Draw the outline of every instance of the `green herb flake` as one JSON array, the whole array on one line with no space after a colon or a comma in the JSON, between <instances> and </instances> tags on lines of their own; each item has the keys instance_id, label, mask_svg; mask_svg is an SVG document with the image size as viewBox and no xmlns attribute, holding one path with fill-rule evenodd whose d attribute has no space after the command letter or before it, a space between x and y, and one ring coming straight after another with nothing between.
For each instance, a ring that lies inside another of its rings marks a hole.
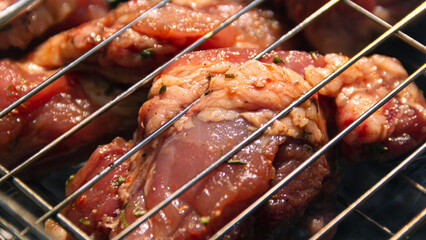
<instances>
[{"instance_id":1,"label":"green herb flake","mask_svg":"<svg viewBox=\"0 0 426 240\"><path fill-rule=\"evenodd\" d=\"M125 219L124 212L124 208L121 212L121 214L120 219L123 226L126 227L128 226L128 224Z\"/></svg>"},{"instance_id":2,"label":"green herb flake","mask_svg":"<svg viewBox=\"0 0 426 240\"><path fill-rule=\"evenodd\" d=\"M65 187L66 186L70 183L72 182L75 177L75 174L73 174L69 176L65 183Z\"/></svg>"},{"instance_id":3,"label":"green herb flake","mask_svg":"<svg viewBox=\"0 0 426 240\"><path fill-rule=\"evenodd\" d=\"M312 51L310 52L309 52L311 56L314 60L318 60L317 52Z\"/></svg>"},{"instance_id":4,"label":"green herb flake","mask_svg":"<svg viewBox=\"0 0 426 240\"><path fill-rule=\"evenodd\" d=\"M15 95L11 92L6 95L8 97Z\"/></svg>"},{"instance_id":5,"label":"green herb flake","mask_svg":"<svg viewBox=\"0 0 426 240\"><path fill-rule=\"evenodd\" d=\"M200 222L204 225L207 225L210 221L210 216L203 216L200 218Z\"/></svg>"},{"instance_id":6,"label":"green herb flake","mask_svg":"<svg viewBox=\"0 0 426 240\"><path fill-rule=\"evenodd\" d=\"M128 224L125 219L125 213L124 215L126 207L128 206L127 203L125 203L122 210L121 209L120 219L123 226L126 227L128 226Z\"/></svg>"},{"instance_id":7,"label":"green herb flake","mask_svg":"<svg viewBox=\"0 0 426 240\"><path fill-rule=\"evenodd\" d=\"M115 180L113 182L115 186L119 186L126 181L127 178L122 178L124 177L120 176Z\"/></svg>"},{"instance_id":8,"label":"green herb flake","mask_svg":"<svg viewBox=\"0 0 426 240\"><path fill-rule=\"evenodd\" d=\"M367 146L364 149L367 154L371 157L377 157L385 153L388 149L387 147L380 144L375 144Z\"/></svg>"},{"instance_id":9,"label":"green herb flake","mask_svg":"<svg viewBox=\"0 0 426 240\"><path fill-rule=\"evenodd\" d=\"M89 220L86 218L82 218L84 217L78 219L78 221L82 224L86 226L90 226L91 224L90 220Z\"/></svg>"},{"instance_id":10,"label":"green herb flake","mask_svg":"<svg viewBox=\"0 0 426 240\"><path fill-rule=\"evenodd\" d=\"M160 87L159 93L160 95L166 91L167 86L164 84Z\"/></svg>"},{"instance_id":11,"label":"green herb flake","mask_svg":"<svg viewBox=\"0 0 426 240\"><path fill-rule=\"evenodd\" d=\"M249 163L247 162L245 162L241 160L228 160L227 163L230 164L236 164L245 165Z\"/></svg>"},{"instance_id":12,"label":"green herb flake","mask_svg":"<svg viewBox=\"0 0 426 240\"><path fill-rule=\"evenodd\" d=\"M281 63L285 64L285 61L279 57L278 56L274 56L273 59L273 63L279 65L277 64Z\"/></svg>"},{"instance_id":13,"label":"green herb flake","mask_svg":"<svg viewBox=\"0 0 426 240\"><path fill-rule=\"evenodd\" d=\"M312 133L307 131L303 131L303 138L308 138L311 134L312 136Z\"/></svg>"},{"instance_id":14,"label":"green herb flake","mask_svg":"<svg viewBox=\"0 0 426 240\"><path fill-rule=\"evenodd\" d=\"M230 73L226 73L225 76L225 78L234 78L237 76L234 74Z\"/></svg>"},{"instance_id":15,"label":"green herb flake","mask_svg":"<svg viewBox=\"0 0 426 240\"><path fill-rule=\"evenodd\" d=\"M208 90L203 94L206 95L207 95L211 93L212 92L214 91L212 90Z\"/></svg>"},{"instance_id":16,"label":"green herb flake","mask_svg":"<svg viewBox=\"0 0 426 240\"><path fill-rule=\"evenodd\" d=\"M140 52L140 56L141 55L143 59L151 59L153 57L154 53L153 49L149 48L143 50Z\"/></svg>"},{"instance_id":17,"label":"green herb flake","mask_svg":"<svg viewBox=\"0 0 426 240\"><path fill-rule=\"evenodd\" d=\"M220 155L222 158L224 151L223 149L220 149Z\"/></svg>"},{"instance_id":18,"label":"green herb flake","mask_svg":"<svg viewBox=\"0 0 426 240\"><path fill-rule=\"evenodd\" d=\"M312 148L309 144L304 144L305 147L309 149L313 149Z\"/></svg>"},{"instance_id":19,"label":"green herb flake","mask_svg":"<svg viewBox=\"0 0 426 240\"><path fill-rule=\"evenodd\" d=\"M144 216L142 215L146 214L146 211L142 209L141 209L138 207L137 207L133 209L132 214L133 215L138 217L140 216Z\"/></svg>"},{"instance_id":20,"label":"green herb flake","mask_svg":"<svg viewBox=\"0 0 426 240\"><path fill-rule=\"evenodd\" d=\"M214 75L210 73L209 72L207 77L208 81L212 81L211 80L214 76Z\"/></svg>"},{"instance_id":21,"label":"green herb flake","mask_svg":"<svg viewBox=\"0 0 426 240\"><path fill-rule=\"evenodd\" d=\"M3 89L3 91L7 91L8 90L12 87L12 84L9 84L8 86Z\"/></svg>"}]
</instances>

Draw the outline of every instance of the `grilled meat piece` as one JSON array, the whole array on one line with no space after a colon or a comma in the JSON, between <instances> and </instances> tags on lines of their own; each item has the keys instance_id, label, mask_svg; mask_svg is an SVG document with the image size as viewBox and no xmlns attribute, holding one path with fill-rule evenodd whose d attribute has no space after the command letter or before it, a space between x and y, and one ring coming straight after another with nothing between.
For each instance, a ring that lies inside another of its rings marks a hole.
<instances>
[{"instance_id":1,"label":"grilled meat piece","mask_svg":"<svg viewBox=\"0 0 426 240\"><path fill-rule=\"evenodd\" d=\"M63 76L12 111L0 120L0 162L7 167L13 167L49 143L68 130L120 93L119 89L112 89L111 85L102 80L98 80L94 77L80 74L75 72ZM141 101L139 97L133 97L94 121L61 144L59 148L55 150L56 154L62 154L71 152L93 142L106 134L123 134L125 130L132 129L136 126L136 121L131 120L136 117L137 109ZM0 62L0 109L3 109L21 97L54 73L31 64L26 64L3 58ZM57 166L67 164L62 161L55 161ZM100 128L99 123L106 127Z\"/></svg>"},{"instance_id":2,"label":"grilled meat piece","mask_svg":"<svg viewBox=\"0 0 426 240\"><path fill-rule=\"evenodd\" d=\"M171 64L154 82L150 92L151 99L142 105L139 114L139 126L133 141L137 142L152 132L200 96L204 95L200 101L170 128L138 153L127 160L117 173L112 173L64 209L63 213L70 217L88 233L100 239L114 236L144 213L156 205L246 137L253 131L345 62L347 57L337 54L320 55L294 51L289 52L277 51L269 53L259 61L250 60L258 50L215 49L188 54ZM340 130L408 75L396 59L375 55L368 58L363 58L344 72L319 92L322 100L329 98L334 104L318 103L317 95L292 110L289 115L277 121L260 137L245 147L230 160L224 163L186 192L130 234L128 239L137 239L145 237L191 239L204 239L215 232L269 188L285 177L327 141L324 118L319 108L325 105L332 114L328 119ZM320 158L270 199L258 212L228 232L227 238L252 238L263 239L286 235L298 220L302 220L307 227L303 234L311 234L319 227L313 223L323 224L333 214L329 204L319 201L305 214L307 207L318 195L326 180L328 185L324 191L329 195L334 188L329 178L329 167L324 158ZM384 142L395 143L392 139L408 136L415 144L424 141L424 100L413 83L406 89L345 138L345 144L358 150L365 146ZM83 184L93 173L86 169L98 172L123 154L116 154L117 141L99 148L89 160L88 167L82 169L67 189L68 194ZM97 197L89 198L87 194L101 196L108 192L113 195L110 207L98 209L104 214L98 215ZM389 150L387 157L400 153L399 149L393 151ZM407 151L411 144L401 144ZM395 123L402 120L400 127ZM357 156L353 151L348 154Z\"/></svg>"},{"instance_id":3,"label":"grilled meat piece","mask_svg":"<svg viewBox=\"0 0 426 240\"><path fill-rule=\"evenodd\" d=\"M87 21L102 17L108 12L108 6L104 0L47 0L42 2L18 17L14 19L0 30L0 49L4 50L13 47L25 49L34 38L39 37L47 32L53 33L54 32L58 32L68 28L76 26ZM0 2L0 10L4 9L8 6L16 2L16 0L9 0Z\"/></svg>"},{"instance_id":4,"label":"grilled meat piece","mask_svg":"<svg viewBox=\"0 0 426 240\"><path fill-rule=\"evenodd\" d=\"M185 106L207 91L212 90L177 123L135 156L126 161L125 165L100 182L62 211L90 234L94 233L96 238L103 239L109 232L113 236L221 156L277 112L294 100L311 86L297 73L310 64L322 64L321 60L315 61L308 53L294 52L281 52L276 55L287 62L285 67L272 63L274 53L261 61L246 61L257 51L253 50L233 50L228 49L196 52L181 58L158 78L151 89L152 98L141 107L139 118L141 125L135 136L136 140L151 132ZM324 122L314 98L292 111L291 115L276 122L264 135L244 148L230 160L222 165L154 217L130 234L129 239L147 237L156 238L203 239L211 234L270 187L294 169L326 141ZM324 158L320 159L278 193L264 207L266 213L258 217L270 220L271 230L282 229L281 223L299 219L308 205L320 191L323 179L328 173L328 166ZM93 173L88 170L98 171L107 166L116 155L117 141L100 148L93 154L88 163L74 178L67 188L68 194L86 181ZM96 206L97 196L105 196L107 192L113 195L108 211L102 205ZM229 234L234 237L244 237L249 226L249 222Z\"/></svg>"},{"instance_id":5,"label":"grilled meat piece","mask_svg":"<svg viewBox=\"0 0 426 240\"><path fill-rule=\"evenodd\" d=\"M346 157L352 160L372 159L378 161L385 161L397 157L426 140L426 104L423 94L414 83L409 85L345 137L343 146ZM407 73L401 64L397 59L379 55L374 55L361 59L335 79L318 93L329 99L330 116L336 116L328 118L329 125L337 125L337 130L341 131L392 90L408 77ZM326 64L323 68L308 67L305 72L305 77L311 84L315 84L324 78L347 61L347 57L336 54L329 54L324 57Z\"/></svg>"},{"instance_id":6,"label":"grilled meat piece","mask_svg":"<svg viewBox=\"0 0 426 240\"><path fill-rule=\"evenodd\" d=\"M80 66L88 71L96 71L100 74L114 81L124 83L133 83L172 57L181 50L205 34L211 31L245 5L234 1L224 0L216 0L214 1L173 1L160 9L155 10L97 53L86 62ZM153 6L158 1L132 0L119 5L103 18L89 22L78 27L64 32L52 37L34 51L29 60L41 66L51 68L58 68L77 58L122 27ZM213 37L201 46L202 49L224 47L253 48L265 48L280 36L282 30L280 24L274 19L271 11L254 10L245 14L236 21Z\"/></svg>"}]
</instances>

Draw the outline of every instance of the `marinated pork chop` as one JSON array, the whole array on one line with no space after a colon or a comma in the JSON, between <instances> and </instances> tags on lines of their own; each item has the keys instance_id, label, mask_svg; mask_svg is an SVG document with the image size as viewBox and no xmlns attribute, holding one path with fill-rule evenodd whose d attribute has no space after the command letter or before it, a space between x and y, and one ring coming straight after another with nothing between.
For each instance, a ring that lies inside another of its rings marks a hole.
<instances>
[{"instance_id":1,"label":"marinated pork chop","mask_svg":"<svg viewBox=\"0 0 426 240\"><path fill-rule=\"evenodd\" d=\"M226 0L204 1L190 1L176 0L159 9L152 12L145 18L126 31L119 37L113 41L80 66L89 71L95 71L112 80L124 83L133 83L172 57L181 50L199 38L217 27L224 21L243 7L243 4L233 1ZM103 40L153 6L159 1L135 0L121 4L102 19L95 20L59 34L51 38L37 49L31 56L29 60L41 66L51 68L58 68L77 58ZM245 14L236 21L213 37L201 46L202 49L224 47L253 48L264 48L277 39L281 34L282 29L279 23L274 19L271 11L254 10Z\"/></svg>"},{"instance_id":2,"label":"marinated pork chop","mask_svg":"<svg viewBox=\"0 0 426 240\"><path fill-rule=\"evenodd\" d=\"M15 166L25 158L30 156L94 112L99 106L103 105L119 93L119 89L112 89L109 84L90 76L84 76L78 73L70 73L63 76L12 111L0 120L0 163L7 167ZM133 129L137 122L131 120L136 117L138 105L143 101L132 97L123 104L97 119L67 140L56 150L56 154L64 154L80 148L108 134L123 134L126 130ZM25 94L54 73L33 65L28 65L3 58L0 63L0 109L3 109ZM59 166L65 164L60 161L55 164ZM101 123L104 127L99 127Z\"/></svg>"},{"instance_id":3,"label":"marinated pork chop","mask_svg":"<svg viewBox=\"0 0 426 240\"><path fill-rule=\"evenodd\" d=\"M209 91L198 104L171 128L138 154L125 162L123 166L115 170L62 211L86 231L99 239L113 236L218 158L310 87L296 71L303 71L304 66L317 63L309 54L297 52L276 53L279 58L286 59L286 67L272 63L273 55L261 61L247 61L256 51L211 50L186 55L167 70L156 80L151 90L152 98L141 107L139 118L141 124L136 139L150 133L175 113L204 93ZM324 123L314 98L293 110L290 115L278 121L261 137L243 149L229 161L221 166L143 225L129 235L130 239L152 238L157 239L205 239L251 202L294 169L326 141ZM280 224L300 218L309 203L320 191L323 179L328 173L328 166L325 159L321 158L271 199L260 217L269 221L271 232L278 228L285 232ZM120 155L127 144L118 138L111 144L98 148L89 161L75 176L67 188L67 193L71 193L96 172L104 168ZM250 222L231 232L232 237L249 236ZM101 204L97 203L100 195L108 198ZM288 224L283 227L288 229Z\"/></svg>"},{"instance_id":4,"label":"marinated pork chop","mask_svg":"<svg viewBox=\"0 0 426 240\"><path fill-rule=\"evenodd\" d=\"M52 32L57 32L72 27L76 26L87 21L102 17L108 12L108 6L104 0L45 0L25 13L14 19L0 30L0 49L4 50L10 47L17 47L23 49L35 38L40 36L49 31ZM8 6L16 2L16 0L4 0L0 2L0 10L4 9Z\"/></svg>"}]
</instances>

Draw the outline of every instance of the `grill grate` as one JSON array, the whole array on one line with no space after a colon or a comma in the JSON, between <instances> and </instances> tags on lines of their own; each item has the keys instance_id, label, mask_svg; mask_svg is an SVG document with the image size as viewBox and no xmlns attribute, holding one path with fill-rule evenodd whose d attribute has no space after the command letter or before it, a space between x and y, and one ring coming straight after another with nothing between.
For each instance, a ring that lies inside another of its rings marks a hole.
<instances>
[{"instance_id":1,"label":"grill grate","mask_svg":"<svg viewBox=\"0 0 426 240\"><path fill-rule=\"evenodd\" d=\"M0 225L5 231L0 232L0 238L9 239L13 236L19 239L46 239L50 238L44 233L41 223L49 217L54 217L73 236L78 239L91 239L58 212L62 208L84 191L89 188L110 171L144 146L171 125L196 103L192 104L138 144L115 162L111 168L107 168L71 195L61 201L63 195L51 190L52 186L41 181L29 186L17 178L16 174L26 168L67 138L117 104L152 79L168 65L177 58L194 49L243 14L265 1L258 0L252 2L246 7L223 23L220 27L200 39L140 81L125 91L112 101L105 105L73 128L46 146L19 166L9 171L1 166L0 170L1 176L0 181ZM413 164L420 166L420 176L424 175L424 164L425 158L420 156L426 148L425 143L409 156L391 169L387 175L380 178L370 190L364 189L361 197L353 196L348 201L346 196L339 196L339 202L343 205L347 205L333 221L314 236L313 240L319 238L339 222L343 220L343 230L345 227L343 219L353 211L361 215L364 221L373 226L386 238L392 236L393 239L400 239L409 234L420 235L419 239L425 236L425 231L421 229L415 232L425 220L426 216L424 178L419 182L411 178L413 174L404 169L408 168ZM113 239L119 239L169 203L222 163L226 161L247 144L262 134L271 123L289 113L292 108L300 104L310 97L326 84L363 56L370 52L394 34L414 48L424 57L426 53L426 47L409 36L399 31L403 26L411 22L413 18L425 13L426 3L424 3L395 25L391 26L353 2L346 0L331 0L253 59L259 59L264 54L295 35L319 16L324 14L338 2L343 2L389 30L358 53L344 65L277 115L267 123L201 173L194 178L119 234ZM392 183L391 179L402 171L407 174L393 180L411 187L420 196L418 201L420 206L416 216L409 216L403 224L395 228L382 223L358 207L371 197L377 196L377 190ZM421 61L417 70L413 72L408 79L351 125L340 133L298 168L212 237L216 239L226 232L232 225L251 212L277 190L286 184L339 141L369 115L375 111L395 94L417 78L421 78L426 68L426 64ZM104 46L139 20L146 16L147 11L107 39L59 71L37 87L8 107L0 112L0 119L35 94L67 72L79 63ZM48 179L64 178L70 174L63 172L46 177ZM338 231L335 238L348 239L351 238ZM171 0L163 0L151 9L159 8ZM20 0L21 4L34 2ZM346 191L340 190L340 195Z\"/></svg>"}]
</instances>

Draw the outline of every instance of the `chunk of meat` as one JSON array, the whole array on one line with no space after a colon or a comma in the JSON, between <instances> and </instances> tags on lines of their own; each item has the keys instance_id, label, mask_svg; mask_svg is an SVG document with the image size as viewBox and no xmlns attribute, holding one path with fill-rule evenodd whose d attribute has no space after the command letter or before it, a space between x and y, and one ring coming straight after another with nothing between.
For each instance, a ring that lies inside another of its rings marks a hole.
<instances>
[{"instance_id":1,"label":"chunk of meat","mask_svg":"<svg viewBox=\"0 0 426 240\"><path fill-rule=\"evenodd\" d=\"M348 55L352 55L360 50L386 30L382 27L369 19L355 10L342 3L338 3L323 15L309 24L304 30L304 35L311 46L316 50L326 53L339 52ZM391 24L394 24L411 11L422 3L422 0L410 0L406 1L396 0L355 0L354 2ZM299 23L315 11L328 2L327 0L275 0L275 3L280 6L285 6L287 16L296 23Z\"/></svg>"},{"instance_id":2,"label":"chunk of meat","mask_svg":"<svg viewBox=\"0 0 426 240\"><path fill-rule=\"evenodd\" d=\"M172 57L181 50L205 34L216 28L224 21L243 7L243 4L233 1L226 0L204 1L180 1L170 2L163 7L152 12L148 16L137 23L93 56L85 63L79 66L89 71L95 71L112 80L124 83L133 83ZM103 18L95 20L52 37L35 50L29 60L41 66L51 68L57 68L72 61L127 24L154 5L156 1L138 0L132 0L120 5ZM224 47L253 48L263 48L269 45L281 35L282 29L278 21L274 20L272 12L264 10L254 10L245 14L229 26L221 31L201 46L202 49Z\"/></svg>"},{"instance_id":3,"label":"chunk of meat","mask_svg":"<svg viewBox=\"0 0 426 240\"><path fill-rule=\"evenodd\" d=\"M111 86L100 80L93 79L89 76L83 76L77 73L68 73L32 97L0 120L0 154L1 164L7 167L13 167L52 141L91 114L100 106L109 101L120 92L119 88L109 92ZM123 133L137 124L131 120L137 116L131 116L137 109L139 100L135 103L135 98L131 98L126 102L127 106L119 106L93 122L62 143L59 148L55 150L56 154L62 154L76 150L107 134L116 134ZM47 78L53 73L36 66L24 64L7 59L2 59L0 63L0 109L3 109L28 92ZM64 164L61 160L52 165ZM109 127L100 128L99 123Z\"/></svg>"},{"instance_id":4,"label":"chunk of meat","mask_svg":"<svg viewBox=\"0 0 426 240\"><path fill-rule=\"evenodd\" d=\"M93 218L97 211L95 201L85 197L86 206L78 207L79 198L64 210L65 215L73 213L73 219L83 219L77 223L90 234L94 233L100 239L114 236L193 177L212 163L273 116L349 59L339 54L322 55L299 52L271 52L259 61L249 60L259 51L255 50L218 49L191 53L180 58L163 71L154 82L150 92L151 99L142 106L139 112L139 126L134 139L135 143L152 132L197 98L203 95L202 99L171 127L125 163L126 173L120 173L124 182L115 192L115 205L101 211L111 217L106 221ZM328 106L325 102L318 104L317 95L292 110L289 115L277 121L260 137L241 150L227 162L221 165L169 205L128 235L128 239L152 238L203 239L211 235L269 188L285 177L324 144L327 138L320 106L327 106L332 115L327 118L340 129L346 126L349 114L352 121L361 111L407 76L399 62L391 58L376 55L360 60L319 92L322 98L329 97L337 107ZM276 194L255 214L242 222L227 233L227 238L254 238L261 239L286 235L292 226L300 220L306 229L299 234L312 234L333 215L328 199L336 186L329 181L329 167L324 158L320 158ZM416 142L424 141L424 99L413 84L391 100L392 112L385 106L348 136L344 144L358 148L394 138L401 132L405 134L420 133L411 137ZM374 131L359 134L359 129L387 128L393 124L395 113L401 113L398 118L404 120L400 128L389 136L382 138L376 136ZM108 165L111 158L95 153L87 168L97 167L96 171ZM82 184L88 173L87 169L82 171L69 193ZM112 186L117 179L117 174L114 178L102 179L99 186ZM92 187L91 194L103 195L105 187ZM415 117L408 111L399 111L398 109L417 109ZM84 219L90 219L90 227L86 226ZM390 151L387 157L400 153ZM325 194L318 199L321 190ZM357 152L347 152L355 156ZM365 100L367 104L358 102Z\"/></svg>"},{"instance_id":5,"label":"chunk of meat","mask_svg":"<svg viewBox=\"0 0 426 240\"><path fill-rule=\"evenodd\" d=\"M0 30L0 49L4 50L10 47L15 47L25 49L34 38L39 37L48 32L52 33L61 31L68 28L73 27L90 20L102 17L108 12L108 6L104 0L45 0L38 4L23 14L15 18ZM0 11L15 2L17 0L8 0L0 2Z\"/></svg>"},{"instance_id":6,"label":"chunk of meat","mask_svg":"<svg viewBox=\"0 0 426 240\"><path fill-rule=\"evenodd\" d=\"M151 132L190 102L207 91L212 90L180 120L158 138L126 162L127 172L122 176L126 180L115 193L121 200L121 206L111 206L107 214L103 209L104 216L113 216L112 221L107 223L92 217L98 211L93 200L87 196L84 200L86 206L78 205L78 199L63 212L67 215L72 214L74 219L96 220L83 228L90 234L110 228L110 237L115 235L178 188L229 150L282 108L286 106L311 86L295 71L300 71L309 64L321 65L322 61L313 59L308 53L294 52L275 53L282 59L300 59L296 62L287 61L285 66L272 63L274 54L270 55L261 62L248 59L256 50L232 50L226 49L196 52L185 56L167 70L155 81L151 91L152 98L141 107L139 118L141 125L136 140ZM294 109L290 115L277 121L265 134L244 148L229 161L223 164L155 216L128 235L129 239L151 238L162 239L203 239L212 234L265 191L299 165L327 140L323 120L314 97L301 106ZM278 222L296 220L301 216L308 205L320 191L323 179L328 173L328 166L324 158L320 158L294 181L278 192L274 198L264 206L270 212L269 217L274 219L273 225ZM88 162L89 166L81 170L72 181L79 186L86 178L87 170L96 164L98 169L107 166L110 158L99 160L99 149ZM243 237L246 230L253 229L247 221L246 226L232 230L231 237ZM101 196L106 188L95 186L89 192ZM116 178L107 178L98 183L104 186L112 186ZM159 91L160 86L167 86L165 90ZM104 235L94 234L101 239ZM78 225L86 225L81 220ZM114 142L108 148L114 148ZM290 66L296 66L293 71Z\"/></svg>"},{"instance_id":7,"label":"chunk of meat","mask_svg":"<svg viewBox=\"0 0 426 240\"><path fill-rule=\"evenodd\" d=\"M351 152L346 156L353 161L368 158L381 161L394 158L406 152L426 140L426 103L422 92L412 83L404 89L387 103L357 127L344 138L344 143L345 152ZM331 112L335 112L335 120L332 116L328 121L334 122L340 132L408 77L406 72L398 60L380 55L373 56L361 59L321 90L320 94L331 98ZM324 68L307 67L305 74L306 79L313 84L317 83L346 62L349 58L336 54L328 54L324 58L327 64Z\"/></svg>"},{"instance_id":8,"label":"chunk of meat","mask_svg":"<svg viewBox=\"0 0 426 240\"><path fill-rule=\"evenodd\" d=\"M87 232L94 233L96 239L104 239L109 235L110 229L119 223L116 218L120 216L121 211L110 211L113 209L121 209L124 204L119 195L118 190L121 185L132 182L128 172L131 161L126 161L104 177L103 179L82 195L74 202L70 205L66 207L63 211L70 220L78 224L81 228ZM71 176L66 187L66 193L70 194L92 178L99 172L106 168L132 147L132 142L127 142L121 138L116 138L109 144L98 147L91 156L88 161L76 174ZM99 223L103 224L97 225Z\"/></svg>"}]
</instances>

